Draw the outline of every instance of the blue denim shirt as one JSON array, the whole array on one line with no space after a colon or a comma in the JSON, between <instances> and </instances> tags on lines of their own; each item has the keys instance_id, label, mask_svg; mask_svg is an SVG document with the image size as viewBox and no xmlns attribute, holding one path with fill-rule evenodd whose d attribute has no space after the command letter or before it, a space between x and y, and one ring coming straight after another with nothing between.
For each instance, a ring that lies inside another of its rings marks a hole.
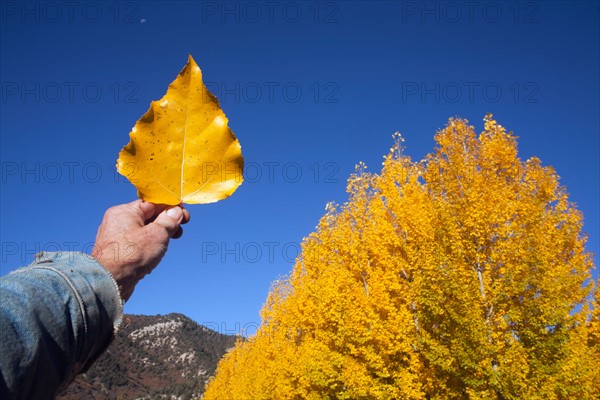
<instances>
[{"instance_id":1,"label":"blue denim shirt","mask_svg":"<svg viewBox=\"0 0 600 400\"><path fill-rule=\"evenodd\" d=\"M122 320L123 307L117 285L108 271L91 256L76 252L60 252L56 253L39 253L32 264L0 278L0 373L0 399L53 399L60 389L67 386L77 374L85 371L110 343Z\"/></svg>"}]
</instances>

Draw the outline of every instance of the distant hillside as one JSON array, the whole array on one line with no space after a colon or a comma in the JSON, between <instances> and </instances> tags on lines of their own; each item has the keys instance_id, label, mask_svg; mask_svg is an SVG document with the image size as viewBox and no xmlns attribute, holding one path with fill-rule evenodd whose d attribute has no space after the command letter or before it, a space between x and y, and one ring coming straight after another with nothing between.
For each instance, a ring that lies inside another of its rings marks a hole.
<instances>
[{"instance_id":1,"label":"distant hillside","mask_svg":"<svg viewBox=\"0 0 600 400\"><path fill-rule=\"evenodd\" d=\"M206 381L213 374L219 360L226 351L235 345L236 337L218 333L200 325L181 314L171 314L162 316L125 315L124 321L115 339L108 349L85 374L80 375L58 398L62 400L97 399L165 399L176 398L184 400L197 397L203 393Z\"/></svg>"}]
</instances>

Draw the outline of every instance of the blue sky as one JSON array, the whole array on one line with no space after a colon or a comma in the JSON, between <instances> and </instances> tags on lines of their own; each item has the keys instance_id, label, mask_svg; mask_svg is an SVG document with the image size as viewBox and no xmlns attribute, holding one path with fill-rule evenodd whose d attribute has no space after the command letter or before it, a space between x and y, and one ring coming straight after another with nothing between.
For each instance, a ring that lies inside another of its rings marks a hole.
<instances>
[{"instance_id":1,"label":"blue sky","mask_svg":"<svg viewBox=\"0 0 600 400\"><path fill-rule=\"evenodd\" d=\"M391 135L399 130L406 139L406 153L418 160L434 148L433 136L453 115L467 118L480 132L487 112L518 136L521 159L535 155L556 169L573 200L584 213L589 251L599 254L600 31L598 2L511 2L331 1L239 2L235 1L161 2L26 2L1 2L0 75L2 85L0 119L2 182L0 198L2 258L1 275L30 262L37 250L90 250L105 208L136 199L136 189L113 170L119 150L128 142L128 132L154 99L159 99L191 54L202 68L205 82L218 97L240 142L246 163L246 181L231 198L215 204L187 206L193 216L182 239L173 241L161 266L139 284L125 312L147 314L179 312L224 333L253 333L260 321L259 312L273 280L290 272L302 238L313 231L328 201L345 202L346 179L360 160L376 173L392 142Z\"/></svg>"}]
</instances>

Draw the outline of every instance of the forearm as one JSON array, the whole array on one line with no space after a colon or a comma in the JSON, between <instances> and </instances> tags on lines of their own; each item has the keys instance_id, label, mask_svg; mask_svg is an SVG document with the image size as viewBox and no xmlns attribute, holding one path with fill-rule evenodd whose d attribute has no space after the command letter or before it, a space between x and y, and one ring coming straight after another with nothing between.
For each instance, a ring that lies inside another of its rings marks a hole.
<instances>
[{"instance_id":1,"label":"forearm","mask_svg":"<svg viewBox=\"0 0 600 400\"><path fill-rule=\"evenodd\" d=\"M1 348L0 367L3 376L0 385L0 397L10 399L25 398L29 399L52 398L61 386L68 384L76 374L86 370L97 357L106 349L121 321L123 311L118 289L110 274L94 258L82 253L44 253L31 265L0 278L0 324Z\"/></svg>"}]
</instances>

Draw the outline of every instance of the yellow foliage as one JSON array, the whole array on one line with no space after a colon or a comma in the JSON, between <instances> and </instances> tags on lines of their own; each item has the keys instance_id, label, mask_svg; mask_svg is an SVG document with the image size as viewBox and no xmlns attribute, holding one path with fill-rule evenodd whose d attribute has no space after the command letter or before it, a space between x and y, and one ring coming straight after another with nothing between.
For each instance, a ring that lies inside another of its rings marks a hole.
<instances>
[{"instance_id":1,"label":"yellow foliage","mask_svg":"<svg viewBox=\"0 0 600 400\"><path fill-rule=\"evenodd\" d=\"M139 198L153 203L175 205L182 203L194 204L215 202L230 196L242 182L243 159L239 142L228 126L228 120L219 106L217 98L209 92L202 80L202 72L190 54L186 65L175 80L170 84L166 94L159 100L152 102L150 108L136 123L130 134L130 142L121 150L117 163L117 170L136 186Z\"/></svg>"},{"instance_id":2,"label":"yellow foliage","mask_svg":"<svg viewBox=\"0 0 600 400\"><path fill-rule=\"evenodd\" d=\"M600 313L590 276L593 264L582 234L582 216L570 201L555 172L535 158L522 162L517 155L516 139L488 115L480 136L465 120L453 119L436 136L437 148L418 163L403 154L403 140L398 134L379 175L368 173L362 163L348 181L349 201L342 207L330 204L316 231L303 241L302 252L288 280L275 285L262 312L263 326L252 339L240 343L222 360L204 395L206 400L303 399L589 399L600 398Z\"/></svg>"}]
</instances>

